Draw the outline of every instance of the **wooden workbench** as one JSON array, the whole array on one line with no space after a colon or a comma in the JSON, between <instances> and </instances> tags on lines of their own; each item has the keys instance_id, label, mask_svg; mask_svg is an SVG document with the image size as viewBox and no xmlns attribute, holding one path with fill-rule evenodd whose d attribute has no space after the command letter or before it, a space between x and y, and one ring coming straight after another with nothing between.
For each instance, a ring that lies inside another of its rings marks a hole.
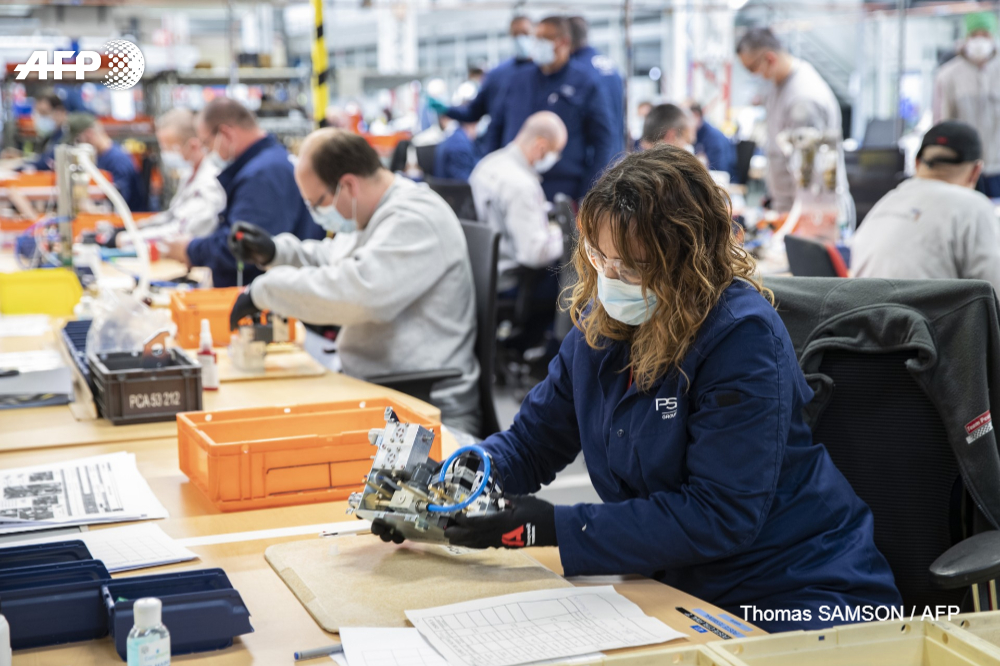
<instances>
[{"instance_id":1,"label":"wooden workbench","mask_svg":"<svg viewBox=\"0 0 1000 666\"><path fill-rule=\"evenodd\" d=\"M175 538L208 537L347 521L345 501L223 514L179 470L175 422L115 427L105 420L76 421L67 406L53 407L0 411L0 468L10 468L123 451L135 454L139 470L172 517L159 523L167 534ZM248 606L255 632L236 639L233 646L223 651L173 658L176 663L192 662L231 665L291 663L293 651L336 643L337 637L322 630L265 561L264 550L273 544L316 537L241 534L236 541L188 547L200 556L200 561L121 574L136 575L195 568L222 567ZM204 409L300 404L387 396L404 402L417 411L439 419L437 408L397 392L338 374L329 373L319 377L225 383L219 391L204 393ZM672 647L717 640L713 634L694 632L690 621L675 609L680 606L718 612L717 608L680 591L648 579L634 578L614 585L619 592L635 602L647 613L690 636L666 645ZM121 663L109 638L93 641L21 651L14 656L15 666L82 666ZM562 573L556 548L529 550L545 566ZM0 342L0 350L36 348L40 341L7 338ZM455 442L446 431L442 441L445 453L453 449Z\"/></svg>"},{"instance_id":2,"label":"wooden workbench","mask_svg":"<svg viewBox=\"0 0 1000 666\"><path fill-rule=\"evenodd\" d=\"M174 661L234 665L291 663L293 651L336 643L337 637L322 630L263 558L264 550L272 544L315 537L296 536L288 537L242 540L238 542L189 547L200 556L201 561L131 572L127 576L193 568L222 567L248 607L255 632L236 639L233 646L223 651L175 658ZM136 455L138 468L172 517L159 524L173 538L201 537L352 520L345 514L346 502L338 502L221 514L179 470L176 437L132 442L119 442L63 448L0 453L0 468L44 463L66 458L70 452L74 458L128 450ZM646 613L689 635L689 639L670 642L669 647L711 641L716 637L691 630L691 623L674 608L701 608L714 614L718 609L680 591L648 579L637 578L614 585L619 592L639 605ZM110 637L99 640L16 652L14 662L16 666L55 666L65 664L77 666L120 663ZM548 567L561 573L557 549L547 548L527 551Z\"/></svg>"}]
</instances>

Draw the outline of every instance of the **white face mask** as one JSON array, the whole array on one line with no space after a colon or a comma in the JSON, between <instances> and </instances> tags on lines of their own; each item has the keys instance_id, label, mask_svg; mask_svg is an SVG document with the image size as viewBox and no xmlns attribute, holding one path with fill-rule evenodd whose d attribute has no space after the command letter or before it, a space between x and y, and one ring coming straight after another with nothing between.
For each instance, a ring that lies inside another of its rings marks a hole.
<instances>
[{"instance_id":1,"label":"white face mask","mask_svg":"<svg viewBox=\"0 0 1000 666\"><path fill-rule=\"evenodd\" d=\"M992 56L995 50L995 44L990 38L984 37L974 37L967 40L964 49L965 55L970 59L976 62L983 62Z\"/></svg>"},{"instance_id":2,"label":"white face mask","mask_svg":"<svg viewBox=\"0 0 1000 666\"><path fill-rule=\"evenodd\" d=\"M36 133L39 137L48 137L54 134L57 128L56 121L50 116L34 115L32 119Z\"/></svg>"},{"instance_id":3,"label":"white face mask","mask_svg":"<svg viewBox=\"0 0 1000 666\"><path fill-rule=\"evenodd\" d=\"M352 219L347 219L336 209L336 206L341 188L338 184L337 193L331 205L314 207L307 201L306 205L315 222L324 229L331 233L350 233L357 230L356 213L356 198L352 203Z\"/></svg>"},{"instance_id":4,"label":"white face mask","mask_svg":"<svg viewBox=\"0 0 1000 666\"><path fill-rule=\"evenodd\" d=\"M169 170L182 171L190 169L190 165L180 152L176 151L167 150L165 151L161 151L160 155L164 167Z\"/></svg>"},{"instance_id":5,"label":"white face mask","mask_svg":"<svg viewBox=\"0 0 1000 666\"><path fill-rule=\"evenodd\" d=\"M644 299L641 285L629 285L620 280L608 278L599 272L597 276L598 286L598 297L607 314L614 319L628 325L637 326L645 322L651 317L657 302L655 294L649 293Z\"/></svg>"},{"instance_id":6,"label":"white face mask","mask_svg":"<svg viewBox=\"0 0 1000 666\"><path fill-rule=\"evenodd\" d=\"M216 166L219 171L225 170L234 161L223 159L218 152L214 150L205 157Z\"/></svg>"},{"instance_id":7,"label":"white face mask","mask_svg":"<svg viewBox=\"0 0 1000 666\"><path fill-rule=\"evenodd\" d=\"M519 35L514 38L514 47L515 57L522 60L531 59L533 54L534 40L530 35Z\"/></svg>"},{"instance_id":8,"label":"white face mask","mask_svg":"<svg viewBox=\"0 0 1000 666\"><path fill-rule=\"evenodd\" d=\"M534 164L534 168L538 174L543 174L550 170L561 158L561 154L554 151L550 151Z\"/></svg>"},{"instance_id":9,"label":"white face mask","mask_svg":"<svg viewBox=\"0 0 1000 666\"><path fill-rule=\"evenodd\" d=\"M534 62L540 66L546 66L555 62L555 42L545 39L536 39L534 43L532 57Z\"/></svg>"}]
</instances>

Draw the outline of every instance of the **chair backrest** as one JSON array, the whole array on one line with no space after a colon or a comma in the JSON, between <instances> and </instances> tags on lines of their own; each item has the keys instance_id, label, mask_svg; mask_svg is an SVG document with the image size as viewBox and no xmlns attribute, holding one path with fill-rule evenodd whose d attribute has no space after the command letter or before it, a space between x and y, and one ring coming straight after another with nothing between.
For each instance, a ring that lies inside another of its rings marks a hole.
<instances>
[{"instance_id":1,"label":"chair backrest","mask_svg":"<svg viewBox=\"0 0 1000 666\"><path fill-rule=\"evenodd\" d=\"M480 366L479 388L481 412L481 421L479 436L483 438L500 430L493 395L493 377L496 349L497 270L500 235L489 226L466 220L461 220L467 243L472 268L476 302L477 333L476 353Z\"/></svg>"},{"instance_id":2,"label":"chair backrest","mask_svg":"<svg viewBox=\"0 0 1000 666\"><path fill-rule=\"evenodd\" d=\"M778 313L785 322L798 355L819 377L807 374L812 386L832 386L827 403L812 424L814 442L823 444L856 493L873 510L876 545L889 562L905 606L960 605L966 590L941 590L932 583L928 567L942 553L973 531L968 518L974 507L964 491L957 462L940 413L905 365L918 354L915 349L878 352L831 348L823 349L817 370L812 359L802 359L808 343L827 320L840 314L839 308L825 308L819 304L828 302L830 280L803 280L796 278L769 278L764 284L774 291ZM941 340L938 352L941 358L948 354L947 341ZM873 303L859 302L844 307L844 311ZM861 281L835 281L850 288Z\"/></svg>"},{"instance_id":3,"label":"chair backrest","mask_svg":"<svg viewBox=\"0 0 1000 666\"><path fill-rule=\"evenodd\" d=\"M798 277L847 277L847 268L835 247L829 246L812 239L790 234L784 238L787 257L792 275Z\"/></svg>"},{"instance_id":4,"label":"chair backrest","mask_svg":"<svg viewBox=\"0 0 1000 666\"><path fill-rule=\"evenodd\" d=\"M870 147L866 145L858 150L845 152L845 169L851 195L855 203L857 224L861 224L866 216L878 201L905 179L905 155L896 145L881 147Z\"/></svg>"},{"instance_id":5,"label":"chair backrest","mask_svg":"<svg viewBox=\"0 0 1000 666\"><path fill-rule=\"evenodd\" d=\"M418 166L424 173L425 177L432 176L434 172L435 163L435 159L437 144L432 145L415 146Z\"/></svg>"},{"instance_id":6,"label":"chair backrest","mask_svg":"<svg viewBox=\"0 0 1000 666\"><path fill-rule=\"evenodd\" d=\"M430 188L442 197L449 205L460 220L476 221L478 217L471 187L467 182L462 181L429 177L425 176L425 180Z\"/></svg>"},{"instance_id":7,"label":"chair backrest","mask_svg":"<svg viewBox=\"0 0 1000 666\"><path fill-rule=\"evenodd\" d=\"M741 184L746 184L749 179L749 172L752 158L756 149L755 141L743 140L737 143L736 148L736 160L733 177L733 182Z\"/></svg>"},{"instance_id":8,"label":"chair backrest","mask_svg":"<svg viewBox=\"0 0 1000 666\"><path fill-rule=\"evenodd\" d=\"M930 580L929 567L936 558L961 539L961 517L964 494L957 464L939 413L904 365L914 352L871 354L838 350L825 352L819 371L834 381L833 397L813 428L815 441L825 445L834 462L875 516L875 543L888 560L906 606L961 605L966 589L940 590Z\"/></svg>"}]
</instances>

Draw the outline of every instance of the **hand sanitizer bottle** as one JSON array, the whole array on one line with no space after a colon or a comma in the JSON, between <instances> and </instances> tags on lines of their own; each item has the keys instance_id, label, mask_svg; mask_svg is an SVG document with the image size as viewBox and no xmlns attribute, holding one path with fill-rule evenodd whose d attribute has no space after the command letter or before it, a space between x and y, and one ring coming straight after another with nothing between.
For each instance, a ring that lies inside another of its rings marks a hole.
<instances>
[{"instance_id":1,"label":"hand sanitizer bottle","mask_svg":"<svg viewBox=\"0 0 1000 666\"><path fill-rule=\"evenodd\" d=\"M219 386L219 373L217 363L217 355L213 348L213 341L210 327L210 323L208 319L201 319L201 325L199 350L197 354L197 358L202 368L202 382L203 390L218 390Z\"/></svg>"},{"instance_id":2,"label":"hand sanitizer bottle","mask_svg":"<svg viewBox=\"0 0 1000 666\"><path fill-rule=\"evenodd\" d=\"M144 598L135 601L133 608L135 623L127 638L127 666L170 666L170 639L168 630L161 622L162 603L158 598Z\"/></svg>"},{"instance_id":3,"label":"hand sanitizer bottle","mask_svg":"<svg viewBox=\"0 0 1000 666\"><path fill-rule=\"evenodd\" d=\"M8 622L3 615L0 615L0 666L11 666L12 662L12 652L10 640L10 630Z\"/></svg>"}]
</instances>

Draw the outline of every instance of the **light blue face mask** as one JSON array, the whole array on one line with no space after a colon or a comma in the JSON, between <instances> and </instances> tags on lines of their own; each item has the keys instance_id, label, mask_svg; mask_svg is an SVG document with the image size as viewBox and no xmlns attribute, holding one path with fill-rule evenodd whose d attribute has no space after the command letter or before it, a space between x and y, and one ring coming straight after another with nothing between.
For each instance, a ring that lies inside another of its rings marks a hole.
<instances>
[{"instance_id":1,"label":"light blue face mask","mask_svg":"<svg viewBox=\"0 0 1000 666\"><path fill-rule=\"evenodd\" d=\"M533 48L534 40L532 36L528 35L519 35L514 38L514 47L515 57L522 60L531 59L533 54Z\"/></svg>"},{"instance_id":2,"label":"light blue face mask","mask_svg":"<svg viewBox=\"0 0 1000 666\"><path fill-rule=\"evenodd\" d=\"M306 203L310 213L317 224L330 233L350 233L357 230L356 213L356 198L352 203L352 219L344 218L342 214L337 210L336 205L341 189L339 185L334 200L330 205L314 207L307 201Z\"/></svg>"},{"instance_id":3,"label":"light blue face mask","mask_svg":"<svg viewBox=\"0 0 1000 666\"><path fill-rule=\"evenodd\" d=\"M556 60L555 49L555 44L551 40L543 39L536 39L534 42L532 55L534 63L540 66L546 66L552 64Z\"/></svg>"},{"instance_id":4,"label":"light blue face mask","mask_svg":"<svg viewBox=\"0 0 1000 666\"><path fill-rule=\"evenodd\" d=\"M616 320L628 325L637 326L648 320L652 315L657 302L655 294L649 293L644 299L641 285L629 285L620 280L607 278L599 272L597 276L598 284L598 297L609 316Z\"/></svg>"}]
</instances>

